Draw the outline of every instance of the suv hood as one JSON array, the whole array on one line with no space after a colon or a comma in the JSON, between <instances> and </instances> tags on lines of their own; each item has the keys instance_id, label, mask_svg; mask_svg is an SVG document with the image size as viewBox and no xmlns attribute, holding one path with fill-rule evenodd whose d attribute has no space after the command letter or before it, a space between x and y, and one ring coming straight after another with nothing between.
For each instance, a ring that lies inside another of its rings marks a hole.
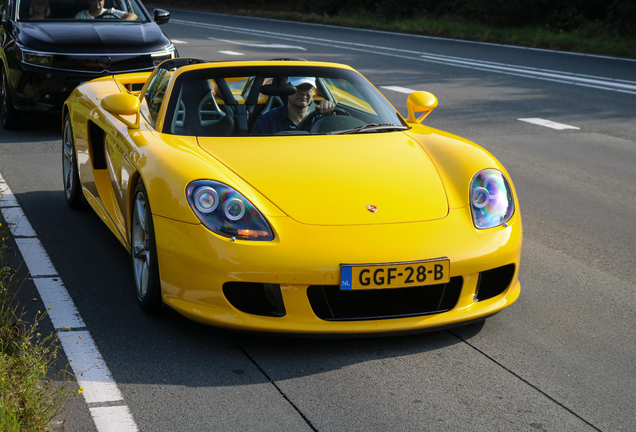
<instances>
[{"instance_id":1,"label":"suv hood","mask_svg":"<svg viewBox=\"0 0 636 432\"><path fill-rule=\"evenodd\" d=\"M132 23L118 22L110 23L104 20L96 23L84 22L55 22L51 23L41 22L34 23L22 22L18 24L16 39L27 48L40 51L62 53L89 53L93 54L142 53L160 50L171 44L169 40L163 33L156 23Z\"/></svg>"},{"instance_id":2,"label":"suv hood","mask_svg":"<svg viewBox=\"0 0 636 432\"><path fill-rule=\"evenodd\" d=\"M448 214L448 201L439 175L429 157L418 143L402 132L325 137L317 136L248 137L241 139L198 138L200 146L251 185L289 216L301 223L316 225L356 225L417 222L442 218ZM377 212L373 213L366 206L376 206Z\"/></svg>"}]
</instances>

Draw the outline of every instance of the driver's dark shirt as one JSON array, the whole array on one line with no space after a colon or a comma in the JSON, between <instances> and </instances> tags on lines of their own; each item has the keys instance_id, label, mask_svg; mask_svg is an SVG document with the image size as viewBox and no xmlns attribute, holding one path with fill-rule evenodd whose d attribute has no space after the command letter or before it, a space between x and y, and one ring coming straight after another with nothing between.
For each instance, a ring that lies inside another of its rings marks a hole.
<instances>
[{"instance_id":1,"label":"driver's dark shirt","mask_svg":"<svg viewBox=\"0 0 636 432\"><path fill-rule=\"evenodd\" d=\"M270 111L269 111L257 119L252 128L252 135L273 135L279 132L295 130L297 129L297 125L290 119L288 114L287 105L285 104ZM318 115L313 118L311 126L322 116Z\"/></svg>"}]
</instances>

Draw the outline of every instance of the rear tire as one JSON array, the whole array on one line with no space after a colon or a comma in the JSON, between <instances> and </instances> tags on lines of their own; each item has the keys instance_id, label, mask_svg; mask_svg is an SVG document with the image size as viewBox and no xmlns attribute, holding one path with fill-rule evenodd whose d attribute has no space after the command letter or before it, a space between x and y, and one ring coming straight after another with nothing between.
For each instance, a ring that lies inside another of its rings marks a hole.
<instances>
[{"instance_id":1,"label":"rear tire","mask_svg":"<svg viewBox=\"0 0 636 432\"><path fill-rule=\"evenodd\" d=\"M17 129L21 126L21 120L13 104L9 88L9 85L5 71L1 68L0 73L0 109L2 116L2 124L4 128L8 130Z\"/></svg>"},{"instance_id":2,"label":"rear tire","mask_svg":"<svg viewBox=\"0 0 636 432\"><path fill-rule=\"evenodd\" d=\"M141 308L150 313L160 312L162 305L160 278L152 215L144 183L140 182L135 191L132 211L131 230L131 252L137 299Z\"/></svg>"},{"instance_id":3,"label":"rear tire","mask_svg":"<svg viewBox=\"0 0 636 432\"><path fill-rule=\"evenodd\" d=\"M63 155L62 159L63 178L63 182L66 201L69 206L74 209L82 209L86 207L86 200L84 196L79 178L77 159L74 143L74 139L70 115L67 113L64 120L63 137Z\"/></svg>"}]
</instances>

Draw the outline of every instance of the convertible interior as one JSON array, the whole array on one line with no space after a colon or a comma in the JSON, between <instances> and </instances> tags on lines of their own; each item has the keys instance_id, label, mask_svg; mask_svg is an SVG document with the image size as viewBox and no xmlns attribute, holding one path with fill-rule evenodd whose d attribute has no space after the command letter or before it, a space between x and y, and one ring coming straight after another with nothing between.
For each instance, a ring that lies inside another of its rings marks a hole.
<instances>
[{"instance_id":1,"label":"convertible interior","mask_svg":"<svg viewBox=\"0 0 636 432\"><path fill-rule=\"evenodd\" d=\"M176 78L171 94L166 94L171 76L177 66L184 62L197 63L192 59L179 58L166 62L153 73L142 100L142 113L152 125L156 125L158 115L163 104L167 104L166 115L162 132L174 135L220 137L251 135L254 123L262 115L286 103L288 97L296 92L296 88L287 82L289 76L315 76L317 88L306 117L296 130L278 133L287 135L310 134L323 134L346 130L370 124L392 124L403 126L399 116L380 94L358 74L346 69L317 67L266 66L198 69L186 72ZM318 114L314 107L325 99L336 102L335 115L314 119Z\"/></svg>"}]
</instances>

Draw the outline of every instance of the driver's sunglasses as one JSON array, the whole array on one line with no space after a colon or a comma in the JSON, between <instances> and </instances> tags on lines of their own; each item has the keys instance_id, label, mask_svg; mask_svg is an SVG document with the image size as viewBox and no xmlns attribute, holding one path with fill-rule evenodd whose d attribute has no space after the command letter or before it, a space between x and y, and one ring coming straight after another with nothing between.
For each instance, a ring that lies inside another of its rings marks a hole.
<instances>
[{"instance_id":1,"label":"driver's sunglasses","mask_svg":"<svg viewBox=\"0 0 636 432\"><path fill-rule=\"evenodd\" d=\"M297 92L309 93L309 92L313 91L313 87L314 88L311 84L303 84L301 85L296 87Z\"/></svg>"}]
</instances>

